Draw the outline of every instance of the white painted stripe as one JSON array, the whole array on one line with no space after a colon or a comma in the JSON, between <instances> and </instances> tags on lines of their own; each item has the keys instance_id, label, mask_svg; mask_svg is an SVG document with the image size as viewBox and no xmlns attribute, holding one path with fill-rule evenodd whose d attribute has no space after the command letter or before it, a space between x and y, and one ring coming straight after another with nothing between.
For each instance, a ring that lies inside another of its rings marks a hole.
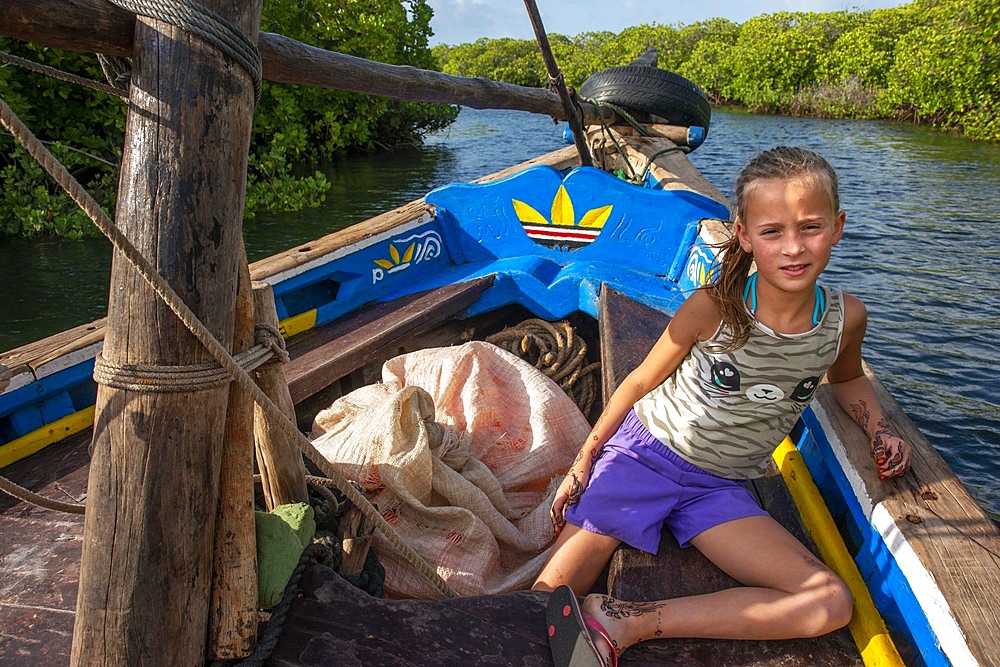
<instances>
[{"instance_id":1,"label":"white painted stripe","mask_svg":"<svg viewBox=\"0 0 1000 667\"><path fill-rule=\"evenodd\" d=\"M35 376L40 380L56 373L60 371L96 357L103 347L103 339L83 348L70 352L42 365L35 369Z\"/></svg>"},{"instance_id":2,"label":"white painted stripe","mask_svg":"<svg viewBox=\"0 0 1000 667\"><path fill-rule=\"evenodd\" d=\"M35 381L35 375L29 371L24 371L9 378L9 383L0 394L0 395L10 393L18 389L28 385Z\"/></svg>"},{"instance_id":3,"label":"white painted stripe","mask_svg":"<svg viewBox=\"0 0 1000 667\"><path fill-rule=\"evenodd\" d=\"M878 532L907 580L945 655L953 665L979 667L980 663L971 652L965 637L954 616L946 599L935 581L932 573L928 570L907 540L906 536L885 506L881 502L874 506L860 475L848 458L843 442L837 435L826 411L818 402L814 401L811 406L823 430L840 465L852 487L856 497L874 529Z\"/></svg>"},{"instance_id":4,"label":"white painted stripe","mask_svg":"<svg viewBox=\"0 0 1000 667\"><path fill-rule=\"evenodd\" d=\"M267 277L262 280L273 286L294 277L315 269L354 252L382 242L390 238L414 229L432 220L434 216L429 212L424 212L420 217L392 228L382 233L363 240L334 250L322 256L305 263Z\"/></svg>"}]
</instances>

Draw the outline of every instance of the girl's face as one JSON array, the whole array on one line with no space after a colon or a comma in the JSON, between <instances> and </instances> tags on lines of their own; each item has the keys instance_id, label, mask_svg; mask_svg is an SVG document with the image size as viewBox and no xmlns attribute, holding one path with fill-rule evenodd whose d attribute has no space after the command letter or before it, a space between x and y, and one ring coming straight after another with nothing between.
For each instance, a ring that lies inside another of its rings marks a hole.
<instances>
[{"instance_id":1,"label":"girl's face","mask_svg":"<svg viewBox=\"0 0 1000 667\"><path fill-rule=\"evenodd\" d=\"M762 181L746 194L745 219L736 220L735 230L742 249L753 254L760 277L780 288L790 291L812 289L818 277L828 264L833 246L837 244L842 236L845 213L834 209L831 197L818 179L806 177L793 179L770 179Z\"/></svg>"}]
</instances>

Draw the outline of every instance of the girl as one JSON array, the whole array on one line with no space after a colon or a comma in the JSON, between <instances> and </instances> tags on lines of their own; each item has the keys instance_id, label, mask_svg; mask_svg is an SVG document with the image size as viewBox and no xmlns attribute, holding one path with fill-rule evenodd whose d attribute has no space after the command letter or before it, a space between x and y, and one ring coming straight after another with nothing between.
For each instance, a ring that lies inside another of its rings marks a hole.
<instances>
[{"instance_id":1,"label":"girl","mask_svg":"<svg viewBox=\"0 0 1000 667\"><path fill-rule=\"evenodd\" d=\"M902 475L909 467L910 446L891 430L861 364L861 346L866 327L866 308L856 297L816 284L843 232L845 213L840 211L836 173L821 156L803 149L780 147L756 155L741 173L735 187L734 236L723 250L717 278L685 300L648 356L615 391L558 490L550 513L560 536L533 588L556 591L549 603L551 645L558 664L567 664L579 639L594 665L612 665L629 645L655 637L770 639L816 636L842 627L851 619L852 603L848 587L759 506L738 479L762 476L771 453L809 402L825 373L838 402L869 435L881 479ZM587 593L621 541L655 554L664 523L682 546L692 545L744 586L710 594L634 604L590 594L578 609L575 594ZM753 262L757 272L746 278Z\"/></svg>"}]
</instances>

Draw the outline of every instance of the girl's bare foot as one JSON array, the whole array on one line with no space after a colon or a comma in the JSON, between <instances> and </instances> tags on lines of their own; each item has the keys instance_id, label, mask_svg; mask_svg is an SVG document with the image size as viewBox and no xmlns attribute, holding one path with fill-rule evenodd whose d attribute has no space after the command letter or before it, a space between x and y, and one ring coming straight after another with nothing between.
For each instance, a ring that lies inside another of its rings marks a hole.
<instances>
[{"instance_id":1,"label":"girl's bare foot","mask_svg":"<svg viewBox=\"0 0 1000 667\"><path fill-rule=\"evenodd\" d=\"M612 644L619 657L627 648L641 639L636 633L636 622L639 617L646 616L644 625L648 626L648 616L656 615L656 628L651 638L663 636L659 617L660 611L660 604L656 602L630 602L599 594L590 594L586 598L581 606L582 611L591 616L601 624L611 639Z\"/></svg>"},{"instance_id":2,"label":"girl's bare foot","mask_svg":"<svg viewBox=\"0 0 1000 667\"><path fill-rule=\"evenodd\" d=\"M590 631L596 646L607 651L601 654L602 659L607 666L613 664L613 659L610 654L612 650L619 657L628 645L623 642L623 624L621 618L617 618L613 615L608 613L609 605L621 604L615 599L605 595L597 594L590 594L583 601L581 608L585 614L590 616L602 626L609 638L602 637L597 631ZM608 647L608 638L612 644Z\"/></svg>"}]
</instances>

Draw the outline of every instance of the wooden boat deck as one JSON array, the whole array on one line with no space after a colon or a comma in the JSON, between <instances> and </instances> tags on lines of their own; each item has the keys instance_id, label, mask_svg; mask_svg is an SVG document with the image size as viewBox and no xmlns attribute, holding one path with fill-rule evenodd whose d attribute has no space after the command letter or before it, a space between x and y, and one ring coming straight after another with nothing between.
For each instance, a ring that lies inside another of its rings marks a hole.
<instances>
[{"instance_id":1,"label":"wooden boat deck","mask_svg":"<svg viewBox=\"0 0 1000 667\"><path fill-rule=\"evenodd\" d=\"M827 386L820 387L814 407L824 432L833 433L845 458L841 468L859 471L861 480L848 480L863 490L879 521L877 529L913 551L905 557L925 569L940 598L920 598L951 602L954 615L951 640L980 664L991 664L1000 653L1000 606L981 603L982 592L1000 589L1000 533L873 374L874 384L891 420L917 449L910 475L881 483L875 477L863 435L834 402ZM488 278L374 305L292 339L288 345L294 361L284 368L297 404L299 426L307 430L316 409L353 387L371 381L380 360L405 351L484 336L531 313L514 313L515 306L480 318L474 327L452 317L488 287ZM30 507L0 495L0 657L19 656L37 665L68 663L82 538L82 518ZM278 664L310 664L309 652L320 651L315 635L345 637L345 648L364 646L374 664L428 664L429 647L414 640L419 627L386 620L385 631L410 640L380 644L382 653L370 653L366 623L356 625L359 612L330 599L323 569L310 570L311 588L294 611L288 636L279 647ZM622 664L852 664L859 660L844 631L823 639L798 642L656 642L628 651ZM655 559L629 549L618 550L607 588L624 599L649 599L718 588L732 583L692 550L680 550L668 538ZM457 637L478 631L469 615L480 614L477 627L503 627L505 664L548 664L548 653L526 639L543 623L536 593L483 599L470 609L454 602L426 605L424 613ZM602 297L603 322L627 323L624 327L601 330L606 395L641 359L662 329L665 317L611 293ZM102 320L0 355L0 385L21 386L95 355L103 336ZM33 490L55 498L82 500L86 493L89 429L5 469L3 473ZM431 207L422 199L373 219L372 224L349 228L252 265L256 280L297 273L329 254L428 213ZM803 536L781 480L765 479L754 486L761 503L799 535ZM871 551L865 535L847 535L848 546L862 570L877 571L899 555ZM468 646L451 645L443 634L438 647L442 661L468 663ZM396 608L412 614L411 608L361 595L353 604L367 604L365 615ZM559 168L572 163L572 147L536 160ZM672 172L656 173L660 181L683 182L685 162L678 155ZM853 526L848 507L830 507L839 526ZM305 621L299 608L324 609L325 621ZM922 616L921 606L900 609L900 616ZM492 615L511 615L500 626ZM885 578L902 577L901 573L883 572ZM482 653L482 661L494 660L493 653ZM483 180L504 177L503 171Z\"/></svg>"},{"instance_id":2,"label":"wooden boat deck","mask_svg":"<svg viewBox=\"0 0 1000 667\"><path fill-rule=\"evenodd\" d=\"M290 612L271 665L352 664L416 665L493 664L542 665L551 663L544 627L544 593L526 592L434 602L397 601L372 598L321 565L311 565L302 579L301 596ZM4 568L0 574L0 622L5 630L0 637L0 656L23 656L36 665L65 665L69 659L83 530L82 516L59 514L0 497L0 553L6 554ZM720 664L733 665L846 665L858 663L857 653L845 631L822 638L789 642L733 642L678 640L650 642L626 652L622 665ZM656 560L632 549L619 549L610 571L608 591L627 599L659 597L729 585L728 580L694 550L681 550L667 538ZM12 480L46 495L75 502L86 498L89 433L85 431L4 470ZM643 356L661 330L666 316L610 293L601 301L615 311L604 321L627 322L628 327L605 328L604 362L616 382ZM317 332L310 342L290 347L302 360L310 357L305 351L331 346L347 353L340 341L367 326L390 332L389 322L414 317L397 303L383 304L328 327L341 335ZM788 500L772 480L761 493L762 501L802 534ZM412 336L447 317L433 294L407 298L408 304L420 303L425 327L409 327ZM485 286L475 283L450 289L468 297ZM349 373L369 360L339 361L342 373ZM301 361L297 371L293 361L290 377L307 376L309 364Z\"/></svg>"},{"instance_id":3,"label":"wooden boat deck","mask_svg":"<svg viewBox=\"0 0 1000 667\"><path fill-rule=\"evenodd\" d=\"M0 576L0 660L6 664L67 665L69 661L75 613L83 535L83 516L49 511L0 494L0 553L3 561ZM48 447L32 456L4 469L3 474L11 480L44 496L72 503L83 502L86 494L90 458L87 450L91 439L89 430Z\"/></svg>"}]
</instances>

